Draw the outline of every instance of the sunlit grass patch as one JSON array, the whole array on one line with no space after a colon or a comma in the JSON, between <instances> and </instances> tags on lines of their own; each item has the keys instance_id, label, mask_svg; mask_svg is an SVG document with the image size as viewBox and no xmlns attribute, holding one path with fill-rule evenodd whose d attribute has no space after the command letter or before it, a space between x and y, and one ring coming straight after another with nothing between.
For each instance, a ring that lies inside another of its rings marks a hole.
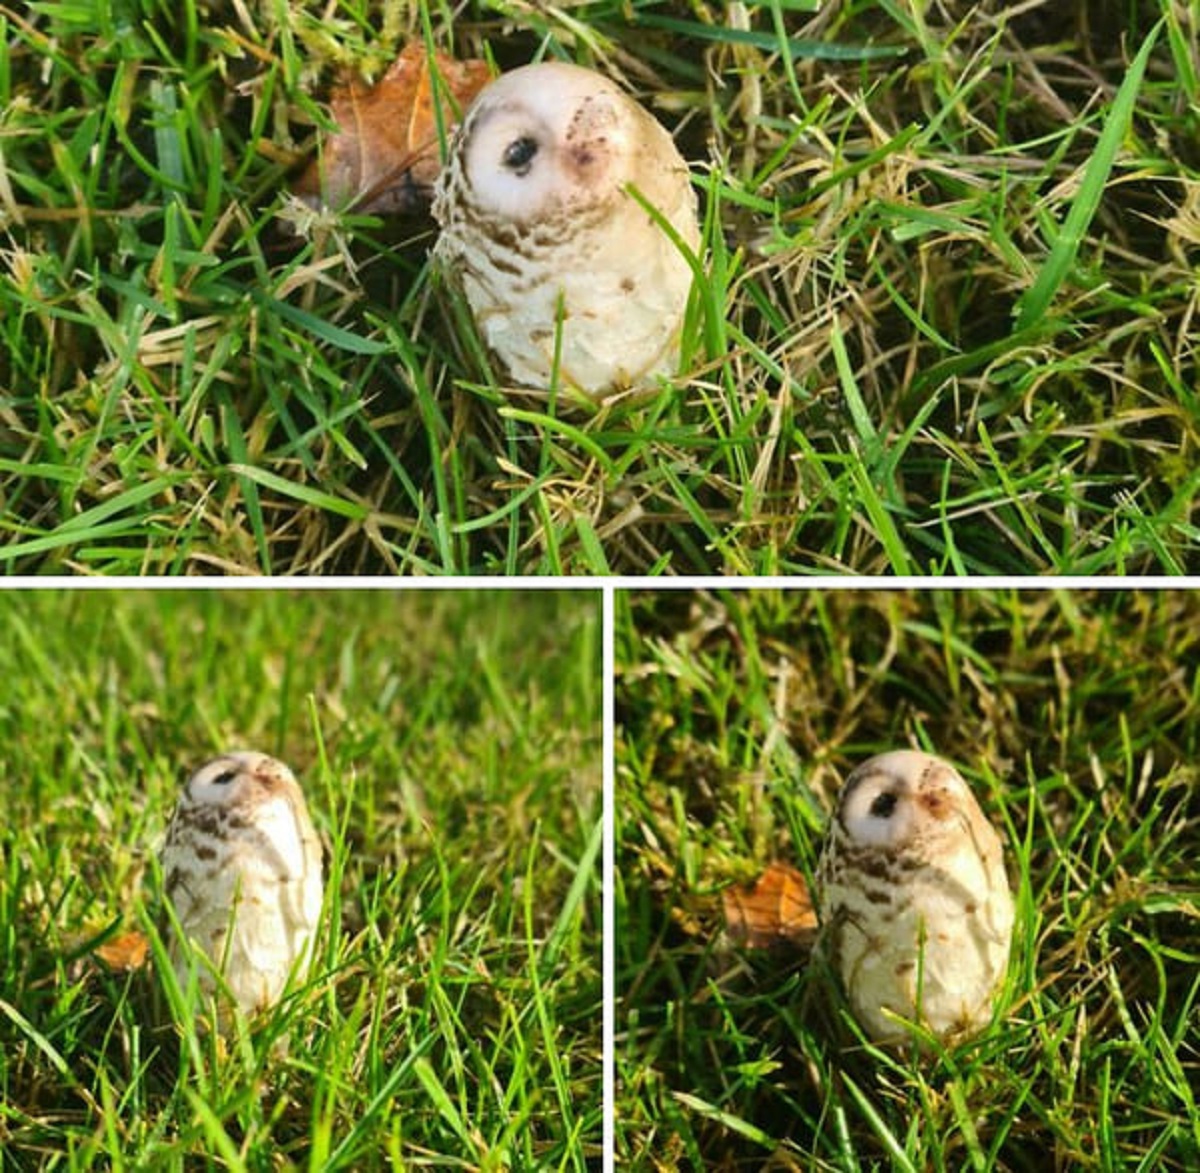
<instances>
[{"instance_id":1,"label":"sunlit grass patch","mask_svg":"<svg viewBox=\"0 0 1200 1173\"><path fill-rule=\"evenodd\" d=\"M402 1168L425 1161L482 1168L587 1168L599 1150L601 1125L600 778L599 599L589 592L103 592L8 592L0 597L6 631L0 722L15 746L3 769L7 808L0 840L0 1128L5 1168L38 1167L53 1156L65 1167L181 1167L202 1158L235 1167ZM185 1008L196 991L176 990L153 966L127 973L97 959L96 948L124 929L163 930L153 858L185 773L220 749L249 745L279 756L295 769L326 847L326 899L312 968L274 1009L220 1037L194 1028Z\"/></svg>"},{"instance_id":2,"label":"sunlit grass patch","mask_svg":"<svg viewBox=\"0 0 1200 1173\"><path fill-rule=\"evenodd\" d=\"M0 479L3 564L14 571L272 573L445 573L1176 572L1196 568L1197 418L1195 358L1198 38L1195 17L1172 3L1082 10L984 4L966 14L902 5L591 4L566 8L496 5L252 3L166 11L146 1L85 0L0 13L0 217ZM323 101L346 69L377 79L403 43L427 36L441 49L511 67L543 53L612 73L671 128L692 167L704 215L704 255L679 380L643 402L613 402L595 413L508 392L466 317L428 270L434 224L301 209L287 187L329 119Z\"/></svg>"}]
</instances>

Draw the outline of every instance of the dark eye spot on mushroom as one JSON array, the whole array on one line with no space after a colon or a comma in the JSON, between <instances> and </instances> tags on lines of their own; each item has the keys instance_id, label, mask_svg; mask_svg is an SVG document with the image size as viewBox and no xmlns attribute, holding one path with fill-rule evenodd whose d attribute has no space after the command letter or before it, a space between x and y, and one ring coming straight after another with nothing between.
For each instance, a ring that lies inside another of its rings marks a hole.
<instances>
[{"instance_id":1,"label":"dark eye spot on mushroom","mask_svg":"<svg viewBox=\"0 0 1200 1173\"><path fill-rule=\"evenodd\" d=\"M519 176L527 175L530 171L532 162L538 152L538 143L532 138L528 136L522 136L509 144L505 149L502 162L504 166Z\"/></svg>"},{"instance_id":2,"label":"dark eye spot on mushroom","mask_svg":"<svg viewBox=\"0 0 1200 1173\"><path fill-rule=\"evenodd\" d=\"M897 796L890 792L885 792L878 795L873 801L868 812L875 817L883 819L889 818L894 811L897 804Z\"/></svg>"}]
</instances>

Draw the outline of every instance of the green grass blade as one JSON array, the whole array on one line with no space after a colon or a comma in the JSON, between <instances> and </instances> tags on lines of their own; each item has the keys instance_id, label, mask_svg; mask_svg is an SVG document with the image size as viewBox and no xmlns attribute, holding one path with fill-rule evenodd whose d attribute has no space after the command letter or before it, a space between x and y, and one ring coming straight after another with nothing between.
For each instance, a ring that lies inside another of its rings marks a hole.
<instances>
[{"instance_id":1,"label":"green grass blade","mask_svg":"<svg viewBox=\"0 0 1200 1173\"><path fill-rule=\"evenodd\" d=\"M1129 68L1108 113L1104 128L1083 174L1080 186L1062 227L1033 285L1023 296L1019 304L1015 329L1019 332L1040 323L1046 314L1054 297L1075 261L1079 247L1099 205L1118 152L1130 126L1138 95L1150 56L1162 28L1160 20L1147 36Z\"/></svg>"}]
</instances>

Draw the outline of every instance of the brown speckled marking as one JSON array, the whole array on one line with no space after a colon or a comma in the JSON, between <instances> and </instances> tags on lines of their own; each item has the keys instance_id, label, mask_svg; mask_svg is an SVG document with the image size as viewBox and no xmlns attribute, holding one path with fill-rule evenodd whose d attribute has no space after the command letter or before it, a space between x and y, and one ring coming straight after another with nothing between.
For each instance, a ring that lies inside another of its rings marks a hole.
<instances>
[{"instance_id":1,"label":"brown speckled marking","mask_svg":"<svg viewBox=\"0 0 1200 1173\"><path fill-rule=\"evenodd\" d=\"M847 848L844 854L847 864L861 873L864 877L887 880L891 880L893 873L891 862L885 853L876 849L864 851Z\"/></svg>"},{"instance_id":2,"label":"brown speckled marking","mask_svg":"<svg viewBox=\"0 0 1200 1173\"><path fill-rule=\"evenodd\" d=\"M933 817L939 821L943 821L953 816L955 808L955 803L951 794L944 787L927 791L920 791L916 796L917 803Z\"/></svg>"}]
</instances>

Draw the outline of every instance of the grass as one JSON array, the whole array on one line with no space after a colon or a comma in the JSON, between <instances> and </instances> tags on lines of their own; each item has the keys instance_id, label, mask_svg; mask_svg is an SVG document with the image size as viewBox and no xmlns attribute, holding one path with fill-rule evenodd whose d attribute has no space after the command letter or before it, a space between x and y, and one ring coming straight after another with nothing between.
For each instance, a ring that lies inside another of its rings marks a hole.
<instances>
[{"instance_id":1,"label":"grass","mask_svg":"<svg viewBox=\"0 0 1200 1173\"><path fill-rule=\"evenodd\" d=\"M45 0L0 8L0 500L0 561L8 571L103 573L926 573L1176 573L1197 570L1196 250L1200 239L1200 16L1180 3L942 6L883 0L844 4L591 3L566 7L305 0L167 7L148 0ZM575 413L503 391L462 314L427 268L432 224L302 212L286 192L290 172L311 153L329 89L343 68L377 76L405 41L424 35L443 49L514 65L543 53L597 66L625 81L671 128L692 164L705 215L705 255L679 381L648 400Z\"/></svg>"},{"instance_id":2,"label":"grass","mask_svg":"<svg viewBox=\"0 0 1200 1173\"><path fill-rule=\"evenodd\" d=\"M584 1170L594 1166L601 1142L600 922L601 706L598 592L462 591L390 592L8 592L1 594L0 723L10 747L2 766L6 808L0 835L0 1169L346 1169L423 1168ZM155 925L159 879L151 863L186 771L234 744L260 747L294 766L326 846L327 896L312 979L225 1049L191 1029L163 1029L153 1014L165 994L154 967L130 974L105 968L92 951L123 928ZM290 1032L286 1055L274 1044Z\"/></svg>"},{"instance_id":3,"label":"grass","mask_svg":"<svg viewBox=\"0 0 1200 1173\"><path fill-rule=\"evenodd\" d=\"M1200 967L1200 776L1195 765L1200 747L1200 595L1186 591L872 590L645 591L617 595L616 1043L618 1160L633 1168L784 1169L1194 1169L1200 1161ZM930 748L958 764L1006 838L1010 874L1018 885L1015 947L1000 1016L983 1034L931 1058L870 1049L850 1028L828 972L802 954L737 950L722 938L718 892L780 858L812 874L832 800L849 770L874 752L907 745Z\"/></svg>"}]
</instances>

